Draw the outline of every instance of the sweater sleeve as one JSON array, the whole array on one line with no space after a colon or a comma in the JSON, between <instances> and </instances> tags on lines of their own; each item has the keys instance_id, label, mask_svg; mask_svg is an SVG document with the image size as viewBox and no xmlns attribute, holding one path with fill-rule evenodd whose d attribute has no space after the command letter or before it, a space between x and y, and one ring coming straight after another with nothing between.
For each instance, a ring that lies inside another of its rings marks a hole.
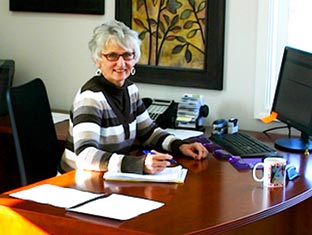
<instances>
[{"instance_id":1,"label":"sweater sleeve","mask_svg":"<svg viewBox=\"0 0 312 235\"><path fill-rule=\"evenodd\" d=\"M187 144L188 142L178 139L176 140L174 140L171 144L171 151L173 154L177 154L178 155L182 154L179 149L179 147L183 144Z\"/></svg>"},{"instance_id":2,"label":"sweater sleeve","mask_svg":"<svg viewBox=\"0 0 312 235\"><path fill-rule=\"evenodd\" d=\"M144 172L144 164L146 157L146 155L138 156L131 156L125 155L122 162L121 167L121 172L132 173L143 174Z\"/></svg>"},{"instance_id":3,"label":"sweater sleeve","mask_svg":"<svg viewBox=\"0 0 312 235\"><path fill-rule=\"evenodd\" d=\"M139 98L137 107L138 107L137 114L138 112L137 119L137 126L138 124L137 133L137 137L141 142L143 146L147 146L155 149L159 151L166 151L171 152L175 154L180 154L179 148L181 144L187 143L181 140L170 134L162 128L158 127L154 121L150 117L141 100Z\"/></svg>"}]
</instances>

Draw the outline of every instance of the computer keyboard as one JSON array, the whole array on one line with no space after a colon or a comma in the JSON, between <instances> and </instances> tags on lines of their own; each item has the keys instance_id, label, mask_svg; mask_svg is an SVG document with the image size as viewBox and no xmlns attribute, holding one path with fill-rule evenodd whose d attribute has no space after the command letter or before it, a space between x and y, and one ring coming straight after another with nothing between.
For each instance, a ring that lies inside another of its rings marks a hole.
<instances>
[{"instance_id":1,"label":"computer keyboard","mask_svg":"<svg viewBox=\"0 0 312 235\"><path fill-rule=\"evenodd\" d=\"M215 143L231 154L236 156L245 157L256 157L268 155L273 155L277 153L276 150L256 139L247 134L238 132L240 133L233 134L213 135L209 138Z\"/></svg>"}]
</instances>

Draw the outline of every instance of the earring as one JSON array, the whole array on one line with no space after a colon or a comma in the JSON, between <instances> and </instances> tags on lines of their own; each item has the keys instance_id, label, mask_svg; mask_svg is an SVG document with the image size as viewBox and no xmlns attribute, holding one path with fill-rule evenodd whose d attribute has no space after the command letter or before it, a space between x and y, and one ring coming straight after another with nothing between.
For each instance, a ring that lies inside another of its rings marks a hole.
<instances>
[{"instance_id":1,"label":"earring","mask_svg":"<svg viewBox=\"0 0 312 235\"><path fill-rule=\"evenodd\" d=\"M131 70L130 74L131 72L131 75L135 75L136 71L135 67L132 67Z\"/></svg>"},{"instance_id":2,"label":"earring","mask_svg":"<svg viewBox=\"0 0 312 235\"><path fill-rule=\"evenodd\" d=\"M98 68L95 73L96 77L97 76L101 75L101 70Z\"/></svg>"}]
</instances>

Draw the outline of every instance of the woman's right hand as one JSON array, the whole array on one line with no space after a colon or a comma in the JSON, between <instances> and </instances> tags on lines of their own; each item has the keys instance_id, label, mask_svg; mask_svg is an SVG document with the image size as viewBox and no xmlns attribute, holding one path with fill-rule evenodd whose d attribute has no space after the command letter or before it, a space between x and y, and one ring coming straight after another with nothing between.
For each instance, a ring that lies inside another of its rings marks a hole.
<instances>
[{"instance_id":1,"label":"woman's right hand","mask_svg":"<svg viewBox=\"0 0 312 235\"><path fill-rule=\"evenodd\" d=\"M149 174L154 174L160 172L170 165L170 162L167 160L171 160L173 157L169 154L165 154L152 150L151 153L148 153L144 163L144 173Z\"/></svg>"}]
</instances>

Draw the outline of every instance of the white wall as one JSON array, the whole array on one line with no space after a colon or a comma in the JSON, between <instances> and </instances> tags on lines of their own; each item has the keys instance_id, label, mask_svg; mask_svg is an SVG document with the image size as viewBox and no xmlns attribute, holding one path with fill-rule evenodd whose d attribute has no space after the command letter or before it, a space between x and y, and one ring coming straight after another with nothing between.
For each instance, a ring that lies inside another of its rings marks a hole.
<instances>
[{"instance_id":1,"label":"white wall","mask_svg":"<svg viewBox=\"0 0 312 235\"><path fill-rule=\"evenodd\" d=\"M91 60L87 45L94 27L106 19L114 18L115 6L115 1L105 1L105 15L56 14L52 13L9 12L9 0L0 0L0 59L13 59L16 63L16 71L13 85L18 85L39 76L43 79L47 87L52 108L66 110L70 108L74 94L80 86L94 74L95 68ZM138 84L142 96L158 97L178 100L185 93L203 94L211 112L207 120L207 124L211 124L214 119L235 117L240 119L240 129L257 130L263 130L270 127L253 118L254 105L256 52L256 44L258 1L242 0L226 0L226 7L225 45L224 66L224 89L220 91L144 84Z\"/></svg>"}]
</instances>

